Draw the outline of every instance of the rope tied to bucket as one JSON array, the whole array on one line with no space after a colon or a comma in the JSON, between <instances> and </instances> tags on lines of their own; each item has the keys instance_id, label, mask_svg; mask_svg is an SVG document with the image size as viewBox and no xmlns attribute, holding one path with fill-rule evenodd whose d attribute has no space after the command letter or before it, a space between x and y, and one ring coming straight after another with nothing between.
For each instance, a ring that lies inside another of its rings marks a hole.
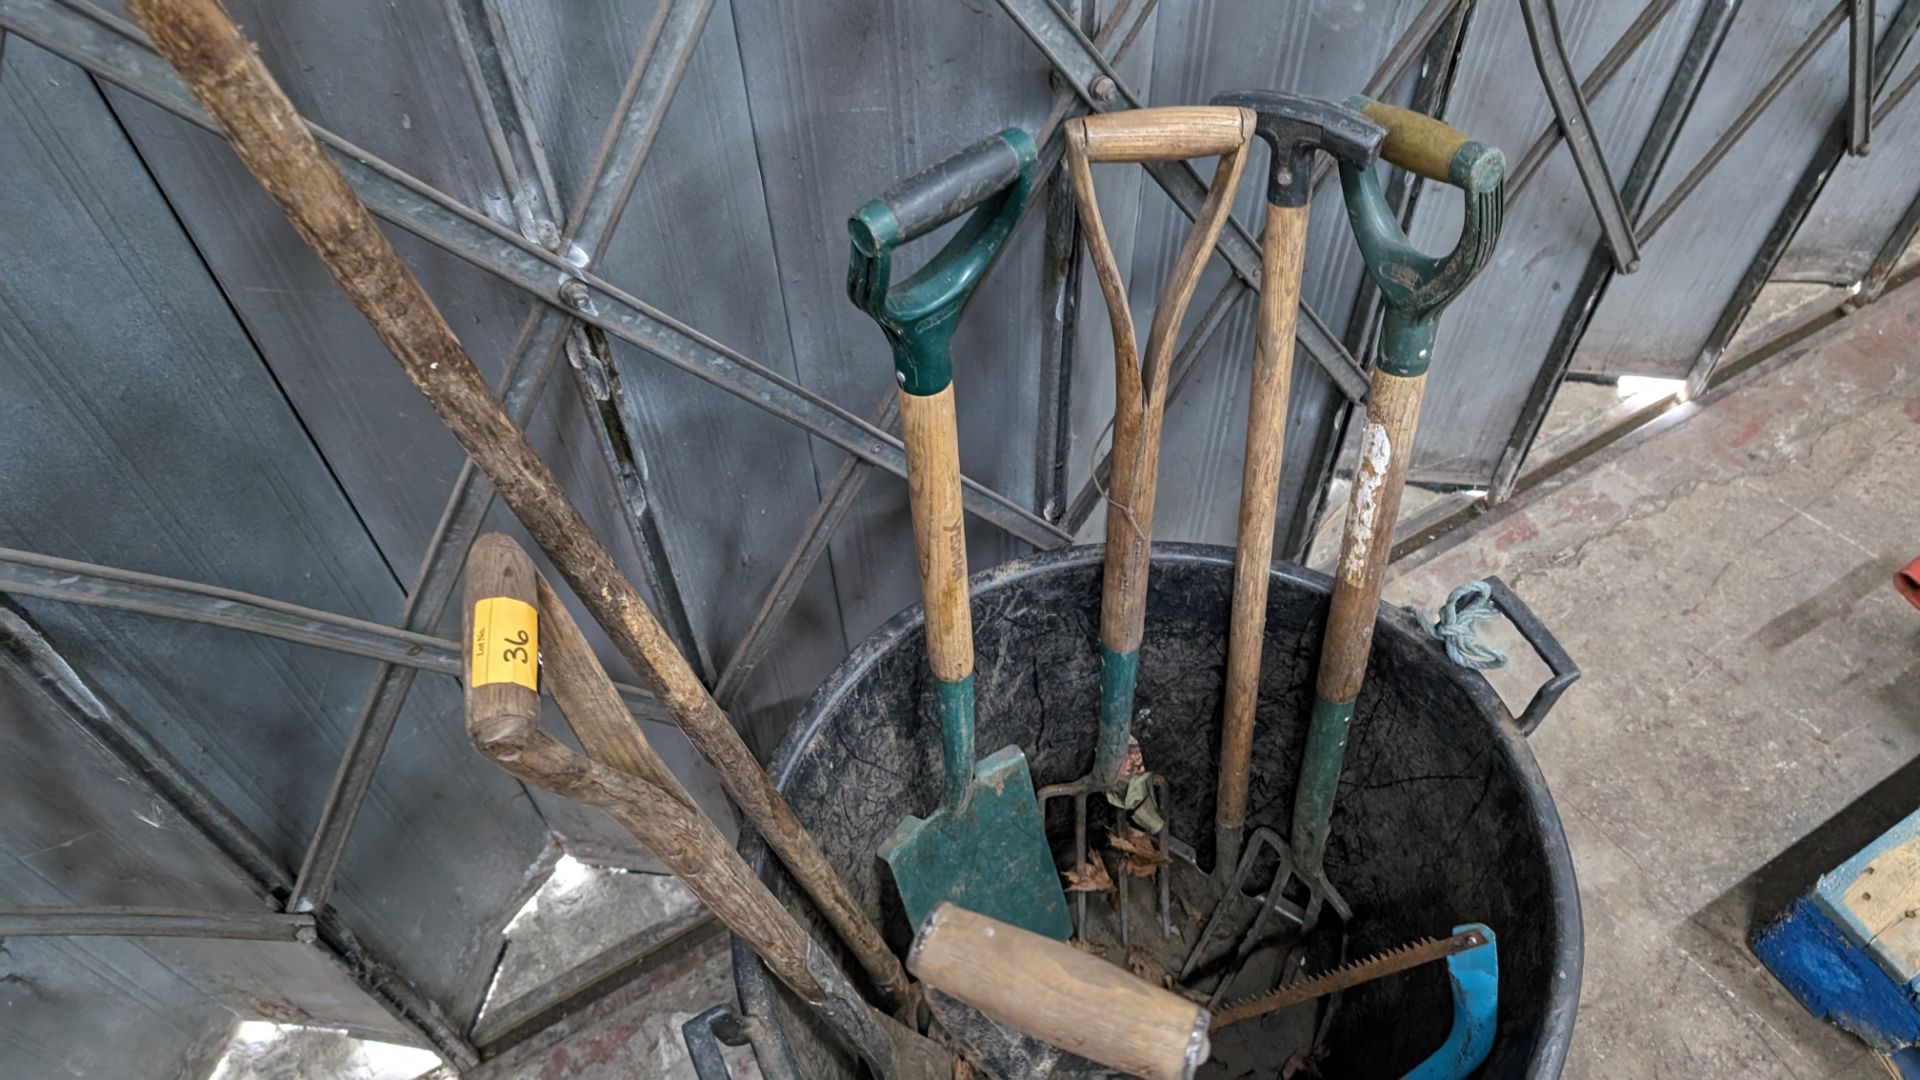
<instances>
[{"instance_id":1,"label":"rope tied to bucket","mask_svg":"<svg viewBox=\"0 0 1920 1080\"><path fill-rule=\"evenodd\" d=\"M1456 587L1438 610L1438 619L1429 625L1418 608L1408 605L1401 609L1430 637L1444 643L1449 658L1454 664L1476 670L1491 670L1506 666L1509 657L1503 650L1476 640L1476 626L1499 613L1492 601L1490 586L1483 580L1474 580Z\"/></svg>"}]
</instances>

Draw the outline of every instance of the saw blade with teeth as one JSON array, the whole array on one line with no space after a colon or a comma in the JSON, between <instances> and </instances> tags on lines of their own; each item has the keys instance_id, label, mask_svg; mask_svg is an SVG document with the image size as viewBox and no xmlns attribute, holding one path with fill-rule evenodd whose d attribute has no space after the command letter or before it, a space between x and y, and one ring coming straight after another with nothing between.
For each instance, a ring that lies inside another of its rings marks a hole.
<instances>
[{"instance_id":1,"label":"saw blade with teeth","mask_svg":"<svg viewBox=\"0 0 1920 1080\"><path fill-rule=\"evenodd\" d=\"M1229 1003L1213 1013L1211 1027L1215 1031L1231 1024L1257 1017L1319 997L1454 955L1487 942L1487 936L1479 930L1470 930L1442 939L1423 939L1339 967L1266 994Z\"/></svg>"}]
</instances>

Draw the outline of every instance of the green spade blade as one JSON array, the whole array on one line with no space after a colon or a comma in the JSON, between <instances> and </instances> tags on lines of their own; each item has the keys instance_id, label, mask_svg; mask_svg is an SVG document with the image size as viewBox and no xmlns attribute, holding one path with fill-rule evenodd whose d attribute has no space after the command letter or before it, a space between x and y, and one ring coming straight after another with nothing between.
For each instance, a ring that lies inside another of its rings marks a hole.
<instances>
[{"instance_id":1,"label":"green spade blade","mask_svg":"<svg viewBox=\"0 0 1920 1080\"><path fill-rule=\"evenodd\" d=\"M1010 745L976 762L967 797L956 807L944 806L925 819L907 815L880 848L880 857L889 865L911 924L917 925L941 900L1062 941L1071 937L1072 926L1041 818L1027 761L1017 746Z\"/></svg>"}]
</instances>

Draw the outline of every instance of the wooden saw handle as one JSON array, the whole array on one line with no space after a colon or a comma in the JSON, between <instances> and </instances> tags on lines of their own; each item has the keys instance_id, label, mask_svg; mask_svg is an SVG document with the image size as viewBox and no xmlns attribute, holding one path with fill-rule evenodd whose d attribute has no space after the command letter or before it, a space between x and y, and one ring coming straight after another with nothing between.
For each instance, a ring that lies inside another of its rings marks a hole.
<instances>
[{"instance_id":1,"label":"wooden saw handle","mask_svg":"<svg viewBox=\"0 0 1920 1080\"><path fill-rule=\"evenodd\" d=\"M943 902L923 919L906 966L928 985L998 1021L1055 1046L1119 1071L1153 1080L1187 1080L1210 1053L1209 1014L1203 1006L1140 979L1078 948Z\"/></svg>"}]
</instances>

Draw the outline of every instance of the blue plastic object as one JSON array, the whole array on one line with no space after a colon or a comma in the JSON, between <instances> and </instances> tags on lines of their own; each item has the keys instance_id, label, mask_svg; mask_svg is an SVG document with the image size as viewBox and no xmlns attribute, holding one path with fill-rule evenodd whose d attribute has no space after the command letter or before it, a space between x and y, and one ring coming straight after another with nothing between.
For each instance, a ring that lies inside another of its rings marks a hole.
<instances>
[{"instance_id":1,"label":"blue plastic object","mask_svg":"<svg viewBox=\"0 0 1920 1080\"><path fill-rule=\"evenodd\" d=\"M1475 1071L1489 1056L1494 1040L1498 1007L1498 977L1497 944L1493 931L1484 924L1462 924L1453 928L1454 935L1479 930L1487 942L1446 959L1454 1008L1454 1022L1448 1037L1439 1049L1405 1075L1407 1080L1460 1080Z\"/></svg>"}]
</instances>

